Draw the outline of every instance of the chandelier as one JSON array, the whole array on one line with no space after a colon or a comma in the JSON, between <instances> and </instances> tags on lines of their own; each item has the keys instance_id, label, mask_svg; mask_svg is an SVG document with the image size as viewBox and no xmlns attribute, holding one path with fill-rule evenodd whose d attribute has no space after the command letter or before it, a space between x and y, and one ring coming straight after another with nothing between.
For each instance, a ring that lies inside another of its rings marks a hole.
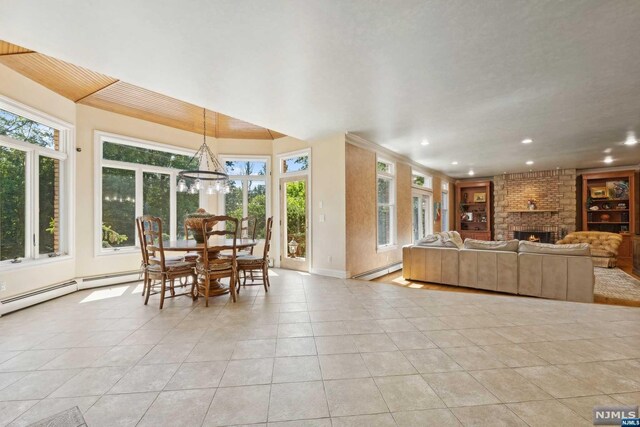
<instances>
[{"instance_id":1,"label":"chandelier","mask_svg":"<svg viewBox=\"0 0 640 427\"><path fill-rule=\"evenodd\" d=\"M185 170L178 172L178 178L177 191L182 192L187 192L191 194L197 194L200 190L206 186L206 193L210 195L222 192L226 194L230 192L228 181L228 175L224 167L206 144L206 109L203 109L203 143L198 150L192 157L187 165ZM194 182L187 186L187 180ZM190 168L193 163L195 168Z\"/></svg>"}]
</instances>

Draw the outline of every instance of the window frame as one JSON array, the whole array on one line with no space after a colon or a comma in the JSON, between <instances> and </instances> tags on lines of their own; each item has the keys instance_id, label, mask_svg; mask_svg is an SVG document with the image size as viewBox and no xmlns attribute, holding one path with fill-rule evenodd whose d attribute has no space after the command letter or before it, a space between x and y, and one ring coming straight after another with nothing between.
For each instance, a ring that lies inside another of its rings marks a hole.
<instances>
[{"instance_id":1,"label":"window frame","mask_svg":"<svg viewBox=\"0 0 640 427\"><path fill-rule=\"evenodd\" d=\"M20 257L21 263L14 263L10 260L0 261L0 271L7 271L30 267L37 265L59 262L73 259L75 255L75 230L72 225L75 221L75 207L73 201L75 197L75 125L62 120L29 106L4 96L0 95L0 109L58 130L58 150L54 150L2 135L0 135L0 143L8 148L25 152L25 253ZM59 221L60 255L53 257L39 253L40 240L39 235L39 166L41 157L51 158L59 161L60 174L59 193Z\"/></svg>"},{"instance_id":2,"label":"window frame","mask_svg":"<svg viewBox=\"0 0 640 427\"><path fill-rule=\"evenodd\" d=\"M433 176L428 174L423 173L416 170L412 170L411 185L412 187L417 189L433 191ZM414 177L419 177L417 176L424 178L425 185L421 185L423 186L414 183Z\"/></svg>"},{"instance_id":3,"label":"window frame","mask_svg":"<svg viewBox=\"0 0 640 427\"><path fill-rule=\"evenodd\" d=\"M95 163L94 188L94 255L99 256L121 255L135 253L140 250L140 243L137 233L134 234L134 245L114 248L102 248L102 211L104 195L102 193L102 173L103 167L135 171L135 218L143 215L144 196L143 191L144 182L143 177L145 173L169 174L170 178L170 220L169 233L172 240L176 239L177 233L177 227L175 219L177 212L177 175L180 169L103 159L103 146L105 142L134 147L162 151L167 153L190 156L194 155L196 151L188 149L101 131L94 131L94 149ZM199 205L203 206L206 202L204 188L199 191Z\"/></svg>"},{"instance_id":4,"label":"window frame","mask_svg":"<svg viewBox=\"0 0 640 427\"><path fill-rule=\"evenodd\" d=\"M264 180L266 187L265 191L266 199L265 214L266 212L265 220L271 216L271 181L272 177L271 162L271 157L264 155L242 155L224 154L218 156L223 166L228 161L262 161L266 162L266 170L264 175L229 175L229 181L241 181L242 185L243 218L248 216L248 187L249 181L253 181ZM218 205L226 216L226 194L219 192L218 199ZM256 239L260 241L265 239Z\"/></svg>"},{"instance_id":5,"label":"window frame","mask_svg":"<svg viewBox=\"0 0 640 427\"><path fill-rule=\"evenodd\" d=\"M302 150L286 153L278 156L278 168L279 176L282 177L310 175L311 165L311 154L309 149ZM308 166L306 169L298 170L299 171L284 172L282 166L286 160L298 158L299 157L307 157L308 161Z\"/></svg>"},{"instance_id":6,"label":"window frame","mask_svg":"<svg viewBox=\"0 0 640 427\"><path fill-rule=\"evenodd\" d=\"M375 169L376 171L375 192L376 202L376 209L375 213L376 219L376 248L377 252L382 252L397 249L397 210L396 167L396 163L388 158L376 155ZM379 244L379 209L381 205L389 206L390 211L389 243L383 244ZM378 199L378 181L380 178L390 181L390 188L389 203L381 204ZM384 163L390 166L390 171L378 171L378 163Z\"/></svg>"},{"instance_id":7,"label":"window frame","mask_svg":"<svg viewBox=\"0 0 640 427\"><path fill-rule=\"evenodd\" d=\"M441 230L442 232L446 231L450 231L449 204L450 204L449 195L449 182L443 180L441 187ZM446 195L446 203L444 201Z\"/></svg>"}]
</instances>

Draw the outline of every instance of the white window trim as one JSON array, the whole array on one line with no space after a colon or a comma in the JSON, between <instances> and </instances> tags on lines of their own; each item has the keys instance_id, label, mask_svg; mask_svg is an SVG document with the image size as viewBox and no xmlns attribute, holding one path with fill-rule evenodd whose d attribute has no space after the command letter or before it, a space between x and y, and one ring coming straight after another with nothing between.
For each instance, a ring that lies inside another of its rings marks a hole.
<instances>
[{"instance_id":1,"label":"white window trim","mask_svg":"<svg viewBox=\"0 0 640 427\"><path fill-rule=\"evenodd\" d=\"M433 210L434 204L434 199L433 192L429 190L422 187L414 187L412 193L412 197L427 197L430 201L428 205L423 211L426 212L428 221L424 220L425 225L428 225L429 230L422 230L422 237L420 232L421 224L418 224L418 237L419 239L430 234L433 234L434 218Z\"/></svg>"},{"instance_id":2,"label":"white window trim","mask_svg":"<svg viewBox=\"0 0 640 427\"><path fill-rule=\"evenodd\" d=\"M449 198L450 194L449 189L449 182L443 180L441 187L442 188L441 193L440 201L441 205L440 209L441 215L441 231L450 231L451 229L449 210L450 201ZM447 219L446 220L447 229L445 230L442 224L445 223L444 219L446 214ZM447 206L445 210L444 197L445 193L447 198Z\"/></svg>"},{"instance_id":3,"label":"white window trim","mask_svg":"<svg viewBox=\"0 0 640 427\"><path fill-rule=\"evenodd\" d=\"M433 176L431 175L420 172L414 169L413 171L412 169L411 185L412 187L417 189L433 191ZM419 176L424 178L425 180L425 185L422 186L414 184L413 180L414 176Z\"/></svg>"},{"instance_id":4,"label":"white window trim","mask_svg":"<svg viewBox=\"0 0 640 427\"><path fill-rule=\"evenodd\" d=\"M193 156L195 151L156 142L139 139L101 131L94 131L94 160L95 164L94 177L94 252L95 257L101 256L124 255L135 253L140 250L140 243L136 232L133 245L124 247L107 249L102 248L102 167L109 167L136 171L135 186L135 197L136 201L135 212L135 217L142 216L143 198L143 173L148 172L166 174L170 175L170 212L171 218L169 232L173 239L177 234L177 228L175 218L177 210L177 200L176 193L178 169L117 161L103 159L103 142L112 142L118 144L141 148L157 150L180 155ZM199 195L199 203L202 207L207 200L203 188Z\"/></svg>"},{"instance_id":5,"label":"white window trim","mask_svg":"<svg viewBox=\"0 0 640 427\"><path fill-rule=\"evenodd\" d=\"M278 170L280 177L299 176L310 175L311 165L311 155L309 149L297 150L299 151L289 152L278 155ZM299 157L308 157L308 168L303 170L296 171L290 172L282 172L282 166L283 162L289 159L293 159Z\"/></svg>"},{"instance_id":6,"label":"white window trim","mask_svg":"<svg viewBox=\"0 0 640 427\"><path fill-rule=\"evenodd\" d=\"M281 178L296 176L307 176L307 215L308 219L307 244L307 256L309 269L313 270L313 225L314 217L313 213L314 209L313 201L312 158L312 148L306 148L304 149L281 153L276 156L278 164L275 175L273 173L275 188L279 190L275 192L273 206L275 207L273 216L274 232L272 236L272 248L274 251L275 267L280 267L280 262L283 255L282 228L282 223L281 212L282 208L281 191L279 188ZM282 173L282 163L285 159L306 156L308 157L308 168L300 171ZM286 257L286 249L284 253Z\"/></svg>"},{"instance_id":7,"label":"white window trim","mask_svg":"<svg viewBox=\"0 0 640 427\"><path fill-rule=\"evenodd\" d=\"M241 155L226 154L218 156L220 161L224 166L226 161L262 161L266 162L266 171L265 175L229 175L229 181L241 181L243 190L243 217L248 216L248 182L252 180L264 180L266 187L266 206L265 211L266 215L265 220L271 216L271 178L272 174L271 169L271 157L258 155ZM226 200L224 192L218 195L218 206L221 207L220 211L226 213Z\"/></svg>"},{"instance_id":8,"label":"white window trim","mask_svg":"<svg viewBox=\"0 0 640 427\"><path fill-rule=\"evenodd\" d=\"M26 177L25 236L26 252L20 263L13 263L9 260L0 262L0 271L10 271L39 265L56 263L75 259L75 206L73 202L75 197L75 125L7 97L0 95L0 109L7 111L58 130L58 143L59 147L57 151L14 139L4 136L0 136L0 141L12 148L27 152L25 173ZM38 190L37 169L39 156L53 158L61 161L61 175L62 179L59 198L60 214L59 222L61 245L66 254L51 258L39 254L39 245L38 230L36 225L37 217L34 213L38 211ZM32 240L35 234L36 245Z\"/></svg>"},{"instance_id":9,"label":"white window trim","mask_svg":"<svg viewBox=\"0 0 640 427\"><path fill-rule=\"evenodd\" d=\"M376 177L374 191L375 189L376 205L376 246L377 252L383 252L397 249L397 194L396 163L390 159L377 155L376 157ZM390 179L392 184L390 187L391 193L389 206L391 207L390 226L390 243L382 245L378 244L378 226L379 222L378 215L378 209L379 205L377 197L378 193L378 178L381 177ZM382 162L391 165L391 172L383 172L377 170L377 166L378 162Z\"/></svg>"}]
</instances>

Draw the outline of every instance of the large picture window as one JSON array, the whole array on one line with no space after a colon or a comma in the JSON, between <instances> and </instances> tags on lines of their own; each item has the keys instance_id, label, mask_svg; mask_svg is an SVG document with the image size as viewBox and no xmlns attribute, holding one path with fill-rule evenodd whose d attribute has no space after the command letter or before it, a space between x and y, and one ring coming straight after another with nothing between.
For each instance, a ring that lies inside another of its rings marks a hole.
<instances>
[{"instance_id":1,"label":"large picture window","mask_svg":"<svg viewBox=\"0 0 640 427\"><path fill-rule=\"evenodd\" d=\"M97 133L97 142L100 153L100 195L99 202L101 215L96 227L97 242L99 242L98 252L107 253L134 248L139 243L135 226L135 217L146 214L161 218L163 225L163 234L165 238L174 240L184 238L184 217L187 213L194 212L201 204L200 193L182 193L176 191L177 173L187 165L193 153L171 147L162 147L158 144L105 134Z\"/></svg>"},{"instance_id":2,"label":"large picture window","mask_svg":"<svg viewBox=\"0 0 640 427\"><path fill-rule=\"evenodd\" d=\"M265 228L267 213L267 185L269 173L269 163L267 158L250 158L226 157L222 156L230 181L230 192L223 195L224 210L226 214L238 219L249 216L256 218L256 238L261 239L265 237Z\"/></svg>"},{"instance_id":3,"label":"large picture window","mask_svg":"<svg viewBox=\"0 0 640 427\"><path fill-rule=\"evenodd\" d=\"M394 164L384 160L378 159L376 164L377 174L377 244L379 248L393 245L395 238L395 175Z\"/></svg>"},{"instance_id":4,"label":"large picture window","mask_svg":"<svg viewBox=\"0 0 640 427\"><path fill-rule=\"evenodd\" d=\"M6 99L0 99L0 265L54 257L69 254L69 242L68 228L69 209L67 187L68 153L72 144L70 126Z\"/></svg>"}]
</instances>

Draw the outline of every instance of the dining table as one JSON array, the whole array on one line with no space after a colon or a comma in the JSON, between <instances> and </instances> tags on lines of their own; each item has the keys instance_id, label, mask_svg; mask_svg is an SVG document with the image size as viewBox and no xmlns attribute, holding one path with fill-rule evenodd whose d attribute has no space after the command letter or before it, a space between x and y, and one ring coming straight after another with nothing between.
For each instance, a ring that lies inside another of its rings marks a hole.
<instances>
[{"instance_id":1,"label":"dining table","mask_svg":"<svg viewBox=\"0 0 640 427\"><path fill-rule=\"evenodd\" d=\"M199 243L192 239L183 239L181 240L167 240L163 241L163 248L165 251L178 252L194 252L198 254L198 262L205 248L204 243ZM209 256L212 259L219 258L221 253L233 249L233 239L230 239L225 236L217 236L215 235L210 237L207 243ZM221 281L217 279L210 282L209 296L215 296L229 293L229 287L220 282ZM255 239L241 238L236 240L236 250L244 250L256 246L259 241ZM199 281L198 286L198 290L203 285L203 281Z\"/></svg>"}]
</instances>

